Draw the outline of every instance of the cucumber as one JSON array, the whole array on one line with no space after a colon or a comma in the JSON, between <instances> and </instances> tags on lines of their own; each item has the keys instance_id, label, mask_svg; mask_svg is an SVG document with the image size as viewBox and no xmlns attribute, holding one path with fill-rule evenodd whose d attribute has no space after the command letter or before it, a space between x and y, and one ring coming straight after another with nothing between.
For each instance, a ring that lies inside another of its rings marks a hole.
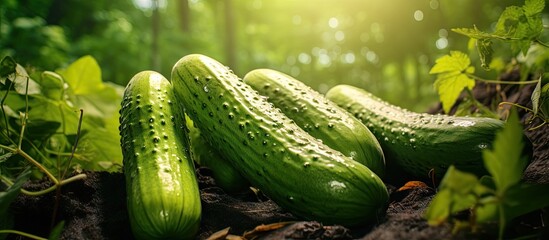
<instances>
[{"instance_id":1,"label":"cucumber","mask_svg":"<svg viewBox=\"0 0 549 240\"><path fill-rule=\"evenodd\" d=\"M441 178L451 164L457 168L480 176L487 173L482 160L482 151L490 147L495 137L495 133L503 127L503 121L491 118L469 117L460 117L444 115L436 115L412 112L390 104L362 89L347 85L337 85L326 92L326 97L340 106L346 109L365 124L378 139L384 151L388 167L394 165L416 177L423 178L428 178L433 170L436 177Z\"/></svg>"},{"instance_id":2,"label":"cucumber","mask_svg":"<svg viewBox=\"0 0 549 240\"><path fill-rule=\"evenodd\" d=\"M249 182L215 149L202 137L199 129L195 127L191 119L186 116L186 125L190 132L190 152L194 161L201 166L209 168L215 181L216 185L223 189L225 192L234 193L242 192L250 188Z\"/></svg>"},{"instance_id":3,"label":"cucumber","mask_svg":"<svg viewBox=\"0 0 549 240\"><path fill-rule=\"evenodd\" d=\"M139 239L193 238L197 232L200 224L201 206L198 184L195 175L194 166L188 152L188 139L183 112L179 105L175 104L172 87L169 81L160 74L152 71L143 71L138 73L130 80L125 89L120 112L120 126L121 144L123 155L123 168L126 181L127 205L132 232Z\"/></svg>"},{"instance_id":4,"label":"cucumber","mask_svg":"<svg viewBox=\"0 0 549 240\"><path fill-rule=\"evenodd\" d=\"M346 111L327 99L321 94L306 85L300 81L290 76L275 70L267 69L256 69L246 74L242 80L263 95L268 97L268 101L273 103L275 107L280 108L284 114L293 120L302 128L314 137L322 140L324 144L365 165L375 172L378 176L383 177L385 169L385 162L383 152L378 141L366 126L359 120Z\"/></svg>"},{"instance_id":5,"label":"cucumber","mask_svg":"<svg viewBox=\"0 0 549 240\"><path fill-rule=\"evenodd\" d=\"M252 185L258 188L280 206L299 217L323 222L352 226L374 221L386 208L388 201L388 193L384 184L378 176L365 166L330 148L306 132L239 78L229 69L214 59L200 54L192 54L183 57L173 66L171 79L176 97L187 109L187 113L209 142L219 150Z\"/></svg>"}]
</instances>

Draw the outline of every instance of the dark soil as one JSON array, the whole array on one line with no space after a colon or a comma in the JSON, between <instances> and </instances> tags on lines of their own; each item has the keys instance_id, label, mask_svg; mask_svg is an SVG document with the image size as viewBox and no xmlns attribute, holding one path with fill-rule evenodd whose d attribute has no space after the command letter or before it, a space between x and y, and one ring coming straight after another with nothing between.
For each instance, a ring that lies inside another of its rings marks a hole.
<instances>
[{"instance_id":1,"label":"dark soil","mask_svg":"<svg viewBox=\"0 0 549 240\"><path fill-rule=\"evenodd\" d=\"M325 226L317 222L299 220L261 194L251 191L235 195L227 194L217 187L208 169L197 168L200 186L203 211L201 227L197 239L215 238L222 239L226 237L243 236L250 238L273 239L495 239L495 226L487 226L474 233L467 229L453 232L454 228L450 223L435 227L429 226L421 216L435 194L430 181L423 180L428 186L398 191L404 181L419 179L407 178L386 182L391 195L390 202L385 216L381 216L377 224L358 228L348 228L341 226ZM54 223L65 220L65 227L61 239L132 239L126 208L124 175L120 173L87 172L88 177L84 180L66 185L62 189ZM11 206L15 220L14 229L42 236L49 236L56 201L54 193L38 197L28 197L21 194ZM533 160L524 173L524 181L535 183L549 183L549 125L533 131L524 131L533 144ZM506 232L506 238L515 238L519 236L535 235L534 239L549 239L549 228L542 222L548 220L547 212L540 210L514 220ZM507 99L526 105L530 104L529 96L534 86L521 88L511 87L502 91ZM480 99L492 99L497 90L490 86L479 86L477 92ZM29 189L43 189L47 183L28 182L25 187ZM9 235L8 239L20 239L20 236ZM522 111L523 120L527 120L528 114ZM535 126L539 121L525 126ZM431 112L435 112L441 108L437 107ZM487 100L484 104L491 105Z\"/></svg>"}]
</instances>

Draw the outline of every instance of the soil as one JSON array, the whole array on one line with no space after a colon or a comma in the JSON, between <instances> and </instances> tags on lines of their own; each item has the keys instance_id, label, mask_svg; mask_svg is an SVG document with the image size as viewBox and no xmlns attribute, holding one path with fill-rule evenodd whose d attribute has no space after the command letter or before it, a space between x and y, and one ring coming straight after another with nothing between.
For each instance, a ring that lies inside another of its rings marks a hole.
<instances>
[{"instance_id":1,"label":"soil","mask_svg":"<svg viewBox=\"0 0 549 240\"><path fill-rule=\"evenodd\" d=\"M421 216L435 194L435 190L429 180L422 179L427 185L406 190L397 190L404 182L417 179L402 176L385 180L390 193L390 202L385 215L379 218L377 224L355 228L348 228L341 226L326 226L316 221L304 221L291 215L259 192L250 191L239 194L228 194L216 185L209 170L205 168L197 168L203 209L201 227L196 239L228 239L243 235L248 239L256 238L265 239L495 239L496 226L487 225L473 233L470 229L456 229L454 224L448 223L438 226L429 226ZM88 177L84 180L68 184L62 188L54 222L65 221L64 229L61 234L61 239L132 239L125 202L125 185L123 173L86 172ZM14 229L42 236L48 236L51 228L52 217L56 208L55 193L37 197L30 197L20 194L11 207L15 224ZM524 173L524 181L535 183L549 183L549 124L534 131L525 131L533 146L533 156L532 161ZM506 232L505 238L513 238L532 235L534 239L549 239L549 229L543 221L548 219L546 210L539 210L516 219L510 224ZM498 90L492 86L479 85L475 90L476 96L488 106L496 93L511 101L514 101L526 106L530 105L530 95L534 86L520 87L510 87ZM41 182L28 182L24 188L39 190L44 188L49 183ZM530 115L521 110L522 120L526 121ZM525 123L525 129L541 123L537 121L529 124ZM7 239L23 239L19 236L9 235ZM430 113L438 112L441 106L436 106Z\"/></svg>"}]
</instances>

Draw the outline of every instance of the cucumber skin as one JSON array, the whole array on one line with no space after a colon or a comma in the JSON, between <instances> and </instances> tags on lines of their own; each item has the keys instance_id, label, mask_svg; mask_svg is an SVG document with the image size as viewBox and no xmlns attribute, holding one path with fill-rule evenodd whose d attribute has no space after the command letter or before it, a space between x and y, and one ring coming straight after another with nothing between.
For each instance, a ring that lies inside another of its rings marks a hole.
<instances>
[{"instance_id":1,"label":"cucumber skin","mask_svg":"<svg viewBox=\"0 0 549 240\"><path fill-rule=\"evenodd\" d=\"M248 72L242 80L263 95L268 97L268 101L273 103L276 107L281 109L283 113L295 122L312 136L322 140L324 144L365 165L377 174L378 176L383 177L385 172L385 159L380 145L377 139L363 123L348 112L326 98L321 94L298 80L286 74L270 69L258 69Z\"/></svg>"},{"instance_id":2,"label":"cucumber skin","mask_svg":"<svg viewBox=\"0 0 549 240\"><path fill-rule=\"evenodd\" d=\"M454 116L425 114L412 112L390 104L362 89L347 85L336 85L326 93L327 98L336 103L353 114L363 122L374 134L378 139L385 153L386 160L389 165L395 164L401 169L417 177L425 179L430 177L429 173L433 168L436 177L440 179L445 173L449 166L453 165L457 168L481 176L487 174L482 158L482 149L491 148L496 132L503 128L503 121L491 118L469 117L458 117Z\"/></svg>"},{"instance_id":3,"label":"cucumber skin","mask_svg":"<svg viewBox=\"0 0 549 240\"><path fill-rule=\"evenodd\" d=\"M199 229L201 213L201 204L197 180L195 175L194 166L188 152L188 139L185 124L185 120L178 105L174 104L173 92L170 82L160 74L152 71L143 71L136 74L129 82L125 89L120 112L120 125L121 145L123 153L123 167L126 181L127 205L131 227L135 237L139 239L193 238Z\"/></svg>"},{"instance_id":4,"label":"cucumber skin","mask_svg":"<svg viewBox=\"0 0 549 240\"><path fill-rule=\"evenodd\" d=\"M259 94L247 85L226 67L215 60L203 55L193 54L182 57L174 66L171 79L176 97L187 108L189 116L204 134L212 146L216 146L252 185L257 187L279 205L297 216L308 219L312 219L326 223L334 223L352 226L374 221L385 211L388 201L388 193L386 187L378 176L366 167L323 144L300 128Z\"/></svg>"},{"instance_id":5,"label":"cucumber skin","mask_svg":"<svg viewBox=\"0 0 549 240\"><path fill-rule=\"evenodd\" d=\"M209 168L215 181L216 185L223 189L226 193L235 193L242 192L249 189L250 184L226 159L203 138L199 128L195 127L191 119L186 116L186 125L189 130L190 142L190 152L194 161L201 166Z\"/></svg>"}]
</instances>

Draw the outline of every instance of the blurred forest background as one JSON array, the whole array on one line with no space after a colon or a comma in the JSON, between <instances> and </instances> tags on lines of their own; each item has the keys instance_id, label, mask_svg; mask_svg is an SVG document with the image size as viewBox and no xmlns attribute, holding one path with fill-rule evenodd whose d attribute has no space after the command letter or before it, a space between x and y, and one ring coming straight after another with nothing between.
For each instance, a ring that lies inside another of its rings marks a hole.
<instances>
[{"instance_id":1,"label":"blurred forest background","mask_svg":"<svg viewBox=\"0 0 549 240\"><path fill-rule=\"evenodd\" d=\"M452 32L451 28L476 26L482 30L491 30L504 8L511 5L522 5L523 1L513 0L269 0L52 0L0 0L0 57L8 55L26 67L32 66L41 70L53 70L64 67L81 56L90 55L97 59L101 67L103 80L123 85L136 73L142 70L157 70L169 78L172 66L181 57L190 53L202 53L229 65L239 77L256 68L271 68L290 74L323 93L336 84L343 83L362 87L394 104L416 111L423 111L438 100L432 85L434 77L428 74L436 59L452 50L470 51L467 37ZM477 61L478 74L494 78L489 71L483 73ZM548 17L545 9L544 22Z\"/></svg>"}]
</instances>

